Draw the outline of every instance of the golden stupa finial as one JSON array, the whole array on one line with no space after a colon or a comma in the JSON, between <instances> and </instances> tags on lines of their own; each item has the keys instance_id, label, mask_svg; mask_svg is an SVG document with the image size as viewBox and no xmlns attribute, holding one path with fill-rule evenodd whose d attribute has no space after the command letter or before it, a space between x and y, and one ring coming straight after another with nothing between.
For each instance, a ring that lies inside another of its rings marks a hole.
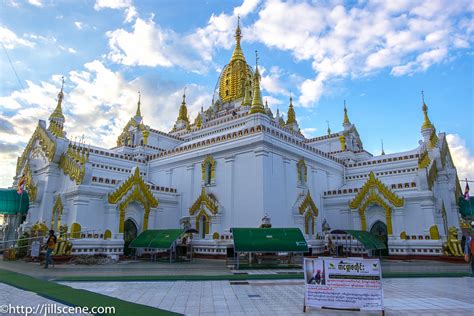
<instances>
[{"instance_id":1,"label":"golden stupa finial","mask_svg":"<svg viewBox=\"0 0 474 316\"><path fill-rule=\"evenodd\" d=\"M64 87L65 80L63 75L61 78L61 89L59 93L58 94L58 100L57 105L55 109L51 115L50 118L56 117L57 118L64 118L63 114L62 113L62 103L64 95L63 91Z\"/></svg>"},{"instance_id":2,"label":"golden stupa finial","mask_svg":"<svg viewBox=\"0 0 474 316\"><path fill-rule=\"evenodd\" d=\"M141 93L142 92L138 91L138 97L137 108L136 115L134 116L141 117Z\"/></svg>"},{"instance_id":3,"label":"golden stupa finial","mask_svg":"<svg viewBox=\"0 0 474 316\"><path fill-rule=\"evenodd\" d=\"M425 129L433 128L433 126L428 116L428 108L425 102L424 97L424 93L422 89L421 93L422 99L422 110L424 114L424 121L422 126L422 130Z\"/></svg>"},{"instance_id":4,"label":"golden stupa finial","mask_svg":"<svg viewBox=\"0 0 474 316\"><path fill-rule=\"evenodd\" d=\"M183 95L182 98L182 102L179 111L178 120L181 120L186 122L189 123L189 121L187 113L186 101L186 97L185 92L186 94L186 87L184 87Z\"/></svg>"},{"instance_id":5,"label":"golden stupa finial","mask_svg":"<svg viewBox=\"0 0 474 316\"><path fill-rule=\"evenodd\" d=\"M257 113L265 113L265 110L263 105L260 87L260 75L258 69L258 59L259 59L257 50L255 50L256 60L256 70L254 74L253 83L253 97L251 107L249 112L250 114Z\"/></svg>"},{"instance_id":6,"label":"golden stupa finial","mask_svg":"<svg viewBox=\"0 0 474 316\"><path fill-rule=\"evenodd\" d=\"M292 94L290 91L290 102L287 115L287 120L286 124L290 124L297 123L296 118L296 116L292 102Z\"/></svg>"},{"instance_id":7,"label":"golden stupa finial","mask_svg":"<svg viewBox=\"0 0 474 316\"><path fill-rule=\"evenodd\" d=\"M236 45L235 47L231 58L231 62L235 60L241 60L245 61L245 60L242 49L241 48L241 41L242 35L240 27L240 15L238 15L238 23L235 32Z\"/></svg>"},{"instance_id":8,"label":"golden stupa finial","mask_svg":"<svg viewBox=\"0 0 474 316\"><path fill-rule=\"evenodd\" d=\"M346 104L346 100L344 100L344 116L343 125L350 124L349 118L348 117Z\"/></svg>"}]
</instances>

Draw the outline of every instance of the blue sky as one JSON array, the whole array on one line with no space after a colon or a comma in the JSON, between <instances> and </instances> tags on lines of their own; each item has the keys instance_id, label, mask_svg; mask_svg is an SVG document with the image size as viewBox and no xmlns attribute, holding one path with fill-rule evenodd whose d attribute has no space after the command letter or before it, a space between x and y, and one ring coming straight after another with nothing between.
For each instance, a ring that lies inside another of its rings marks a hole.
<instances>
[{"instance_id":1,"label":"blue sky","mask_svg":"<svg viewBox=\"0 0 474 316\"><path fill-rule=\"evenodd\" d=\"M123 127L135 110L138 90L142 92L142 105L146 124L168 132L176 118L183 88L187 86L187 99L191 120L201 107L209 107L220 70L229 61L234 43L233 35L239 13L243 34L243 48L249 65L255 66L254 50L259 50L263 94L274 111L286 112L290 93L294 96L297 118L305 135L312 137L326 133L328 120L332 131L341 129L343 101L347 102L350 120L356 124L366 149L374 154L380 154L380 140L384 139L386 153L413 149L419 143L422 119L420 90L424 90L430 117L438 131L446 132L460 176L474 178L473 85L473 63L474 5L469 1L285 1L275 0L217 1L165 1L99 0L76 1L46 0L5 0L1 2L0 18L0 157L5 167L0 170L0 186L11 185L16 158L22 151L39 119L46 119L55 106L61 75L66 76L64 108L66 119L66 130L71 138L83 136L93 144L111 147Z\"/></svg>"}]
</instances>

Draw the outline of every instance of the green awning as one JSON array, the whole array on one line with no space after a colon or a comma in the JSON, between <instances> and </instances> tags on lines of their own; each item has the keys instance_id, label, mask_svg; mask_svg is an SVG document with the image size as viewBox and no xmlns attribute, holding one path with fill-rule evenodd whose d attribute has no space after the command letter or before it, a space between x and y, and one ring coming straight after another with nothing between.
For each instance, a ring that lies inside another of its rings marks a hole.
<instances>
[{"instance_id":1,"label":"green awning","mask_svg":"<svg viewBox=\"0 0 474 316\"><path fill-rule=\"evenodd\" d=\"M474 217L474 197L470 197L470 198L468 201L463 198L465 197L459 197L458 201L459 206L459 210L462 216L465 217Z\"/></svg>"},{"instance_id":2,"label":"green awning","mask_svg":"<svg viewBox=\"0 0 474 316\"><path fill-rule=\"evenodd\" d=\"M344 232L351 235L364 245L365 249L368 250L381 249L385 249L387 248L385 244L376 236L366 231L356 230L341 230Z\"/></svg>"},{"instance_id":3,"label":"green awning","mask_svg":"<svg viewBox=\"0 0 474 316\"><path fill-rule=\"evenodd\" d=\"M298 228L232 228L234 247L234 252L307 252L308 249L306 241L300 229Z\"/></svg>"},{"instance_id":4,"label":"green awning","mask_svg":"<svg viewBox=\"0 0 474 316\"><path fill-rule=\"evenodd\" d=\"M18 212L23 213L27 213L29 206L29 198L27 192L25 191L21 195L17 193L17 191L13 189L0 189L0 214L17 214Z\"/></svg>"},{"instance_id":5,"label":"green awning","mask_svg":"<svg viewBox=\"0 0 474 316\"><path fill-rule=\"evenodd\" d=\"M184 231L183 229L165 229L161 230L147 230L143 232L136 238L130 243L129 247L134 248L148 248L165 249L169 249L174 241L182 235Z\"/></svg>"}]
</instances>

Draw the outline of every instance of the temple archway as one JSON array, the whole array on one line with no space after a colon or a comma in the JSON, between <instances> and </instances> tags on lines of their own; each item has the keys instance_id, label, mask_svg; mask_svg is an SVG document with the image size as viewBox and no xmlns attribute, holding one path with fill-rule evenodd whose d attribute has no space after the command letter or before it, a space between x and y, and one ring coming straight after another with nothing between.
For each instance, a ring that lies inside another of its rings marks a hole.
<instances>
[{"instance_id":1,"label":"temple archway","mask_svg":"<svg viewBox=\"0 0 474 316\"><path fill-rule=\"evenodd\" d=\"M124 222L124 235L123 233L124 241L124 255L128 256L132 253L132 249L128 247L131 241L135 239L137 237L138 233L138 229L137 225L133 219L129 218Z\"/></svg>"},{"instance_id":2,"label":"temple archway","mask_svg":"<svg viewBox=\"0 0 474 316\"><path fill-rule=\"evenodd\" d=\"M386 248L386 249L373 250L372 256L388 256L389 253L388 248L388 236L387 225L381 221L376 221L372 226L370 229L370 233L376 236L385 244Z\"/></svg>"}]
</instances>

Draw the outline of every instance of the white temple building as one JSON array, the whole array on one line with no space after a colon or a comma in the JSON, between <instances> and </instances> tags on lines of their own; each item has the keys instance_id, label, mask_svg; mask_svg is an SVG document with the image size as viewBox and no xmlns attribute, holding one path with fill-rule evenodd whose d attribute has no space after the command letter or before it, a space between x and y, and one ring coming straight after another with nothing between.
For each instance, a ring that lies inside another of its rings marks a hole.
<instances>
[{"instance_id":1,"label":"white temple building","mask_svg":"<svg viewBox=\"0 0 474 316\"><path fill-rule=\"evenodd\" d=\"M18 162L13 187L24 174L31 204L23 228L44 222L47 227L57 231L63 226L82 237L74 241L73 254L92 253L122 254L125 241L148 229L191 227L199 231L192 240L196 254L217 256L225 254L226 248L232 246L231 227L258 227L266 214L274 227L296 227L301 229L313 253L320 253L323 248L323 221L333 229L364 230L387 236L389 253L393 255L443 255L442 247L450 227L460 228L457 199L461 194L457 174L444 133L438 133L428 116L428 108L423 99L420 115L421 139L418 146L409 151L375 156L365 150L355 124L350 121L347 108L341 113L342 129L309 140L300 131L291 97L285 121L278 111L275 116L268 106L262 102L258 64L253 68L247 63L240 45L241 32L238 26L235 33L236 43L231 59L221 72L213 102L202 110L192 122L189 118L184 94L174 128L167 132L157 130L143 123L139 98L136 113L124 127L113 149L74 143L63 129L65 118L62 111L64 97L62 88L58 96L57 106L47 122L41 119Z\"/></svg>"}]
</instances>

